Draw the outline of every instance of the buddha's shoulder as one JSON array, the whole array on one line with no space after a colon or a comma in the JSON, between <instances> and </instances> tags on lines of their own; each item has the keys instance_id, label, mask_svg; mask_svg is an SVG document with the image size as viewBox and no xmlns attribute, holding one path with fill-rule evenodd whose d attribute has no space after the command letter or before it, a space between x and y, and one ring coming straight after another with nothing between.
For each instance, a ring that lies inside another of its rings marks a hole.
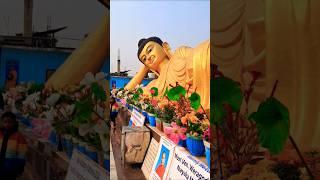
<instances>
[{"instance_id":1,"label":"buddha's shoulder","mask_svg":"<svg viewBox=\"0 0 320 180\"><path fill-rule=\"evenodd\" d=\"M191 57L192 55L192 48L187 46L182 46L178 47L175 51L173 55L176 57L185 58Z\"/></svg>"}]
</instances>

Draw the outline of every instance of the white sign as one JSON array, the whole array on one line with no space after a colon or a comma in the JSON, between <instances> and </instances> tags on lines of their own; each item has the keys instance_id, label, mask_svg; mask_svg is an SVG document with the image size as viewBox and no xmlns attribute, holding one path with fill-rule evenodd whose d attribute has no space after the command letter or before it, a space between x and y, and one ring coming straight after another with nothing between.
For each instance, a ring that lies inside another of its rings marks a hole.
<instances>
[{"instance_id":1,"label":"white sign","mask_svg":"<svg viewBox=\"0 0 320 180\"><path fill-rule=\"evenodd\" d=\"M175 148L174 155L173 153L173 158L168 175L166 179L171 180L178 180L176 179L183 180L209 180L210 178L210 170L207 165L206 165L202 162L198 160L187 152L184 148Z\"/></svg>"},{"instance_id":2,"label":"white sign","mask_svg":"<svg viewBox=\"0 0 320 180\"><path fill-rule=\"evenodd\" d=\"M66 178L66 180L105 180L110 178L108 172L97 164L97 163L85 156L76 150L74 150L73 153L69 166L68 172Z\"/></svg>"},{"instance_id":3,"label":"white sign","mask_svg":"<svg viewBox=\"0 0 320 180\"><path fill-rule=\"evenodd\" d=\"M133 109L130 120L132 123L132 127L136 127L134 126L140 127L144 125L145 117L145 116L140 113L135 109Z\"/></svg>"},{"instance_id":4,"label":"white sign","mask_svg":"<svg viewBox=\"0 0 320 180\"><path fill-rule=\"evenodd\" d=\"M163 136L161 136L161 137L157 154L156 158L153 165L151 173L149 177L149 180L158 180L167 179L165 178L167 175L169 170L173 155L175 146L176 146L172 141L167 138Z\"/></svg>"},{"instance_id":5,"label":"white sign","mask_svg":"<svg viewBox=\"0 0 320 180\"><path fill-rule=\"evenodd\" d=\"M154 161L155 161L159 145L159 144L153 137L152 139L148 149L147 153L142 166L141 169L146 178L148 178L150 175Z\"/></svg>"}]
</instances>

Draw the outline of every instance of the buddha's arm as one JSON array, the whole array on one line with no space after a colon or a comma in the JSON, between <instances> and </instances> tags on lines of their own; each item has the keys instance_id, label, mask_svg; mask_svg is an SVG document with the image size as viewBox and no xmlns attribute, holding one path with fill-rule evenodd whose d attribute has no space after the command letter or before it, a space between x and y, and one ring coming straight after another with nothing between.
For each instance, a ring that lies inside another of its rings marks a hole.
<instances>
[{"instance_id":1,"label":"buddha's arm","mask_svg":"<svg viewBox=\"0 0 320 180\"><path fill-rule=\"evenodd\" d=\"M129 89L128 90L135 88L137 84L138 85L141 84L142 81L146 75L148 73L149 69L148 67L144 65L140 70L130 81L125 87L125 89Z\"/></svg>"}]
</instances>

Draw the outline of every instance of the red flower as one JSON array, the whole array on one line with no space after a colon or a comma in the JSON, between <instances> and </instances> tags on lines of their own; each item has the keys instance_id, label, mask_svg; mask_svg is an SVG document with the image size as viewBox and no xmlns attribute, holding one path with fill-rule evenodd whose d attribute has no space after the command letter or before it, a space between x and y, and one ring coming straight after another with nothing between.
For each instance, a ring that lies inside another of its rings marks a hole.
<instances>
[{"instance_id":1,"label":"red flower","mask_svg":"<svg viewBox=\"0 0 320 180\"><path fill-rule=\"evenodd\" d=\"M155 90L151 89L150 92L153 96L155 94Z\"/></svg>"}]
</instances>

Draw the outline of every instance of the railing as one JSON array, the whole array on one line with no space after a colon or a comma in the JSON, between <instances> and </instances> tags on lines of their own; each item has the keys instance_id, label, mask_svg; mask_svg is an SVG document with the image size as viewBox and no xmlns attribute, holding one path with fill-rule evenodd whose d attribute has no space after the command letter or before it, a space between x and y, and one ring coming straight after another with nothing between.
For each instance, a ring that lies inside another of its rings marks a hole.
<instances>
[{"instance_id":1,"label":"railing","mask_svg":"<svg viewBox=\"0 0 320 180\"><path fill-rule=\"evenodd\" d=\"M83 39L66 38L62 37L56 38L58 37L34 37L16 36L0 36L0 45L4 45L23 46L31 47L48 48L57 48L56 45L59 39L76 41L80 41Z\"/></svg>"}]
</instances>

